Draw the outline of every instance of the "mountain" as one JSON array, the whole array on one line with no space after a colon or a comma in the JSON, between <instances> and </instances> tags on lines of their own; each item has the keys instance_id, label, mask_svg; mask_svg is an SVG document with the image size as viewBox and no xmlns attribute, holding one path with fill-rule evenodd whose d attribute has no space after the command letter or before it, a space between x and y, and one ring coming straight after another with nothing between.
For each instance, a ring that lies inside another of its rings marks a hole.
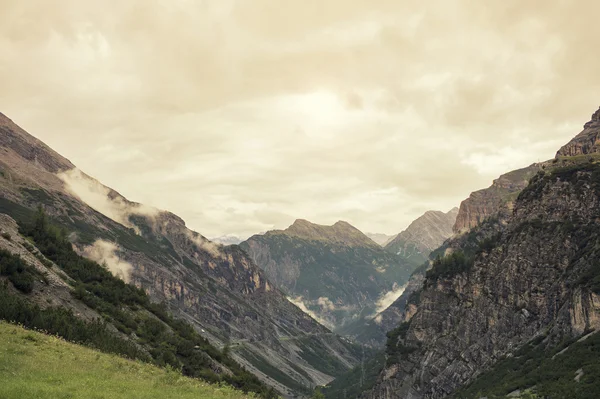
<instances>
[{"instance_id":1,"label":"mountain","mask_svg":"<svg viewBox=\"0 0 600 399\"><path fill-rule=\"evenodd\" d=\"M599 128L600 122L600 109L592 115L591 120L584 125L584 130L568 143L559 150L556 155L556 158L593 154L600 152L600 132Z\"/></svg>"},{"instance_id":2,"label":"mountain","mask_svg":"<svg viewBox=\"0 0 600 399\"><path fill-rule=\"evenodd\" d=\"M507 214L511 213L513 204L518 195L518 193L526 187L529 181L536 173L542 169L543 163L536 163L524 168L507 173L494 180L490 187L474 192L465 200L461 203L457 217L452 230L456 233L463 233L474 227L487 218L500 212Z\"/></svg>"},{"instance_id":3,"label":"mountain","mask_svg":"<svg viewBox=\"0 0 600 399\"><path fill-rule=\"evenodd\" d=\"M378 244L383 247L393 239L396 237L393 235L388 235L380 233L365 233L365 235Z\"/></svg>"},{"instance_id":4,"label":"mountain","mask_svg":"<svg viewBox=\"0 0 600 399\"><path fill-rule=\"evenodd\" d=\"M274 230L262 235L254 235L241 245L272 282L294 301L331 328L338 329L351 322L375 314L378 308L387 306L385 302L394 300L394 296L409 277L413 267L397 255L389 253L357 229L346 222L340 221L331 226L316 225L305 220L297 220L286 230Z\"/></svg>"},{"instance_id":5,"label":"mountain","mask_svg":"<svg viewBox=\"0 0 600 399\"><path fill-rule=\"evenodd\" d=\"M244 239L234 235L225 235L223 236L215 237L210 239L212 242L223 245L237 245L244 241Z\"/></svg>"},{"instance_id":6,"label":"mountain","mask_svg":"<svg viewBox=\"0 0 600 399\"><path fill-rule=\"evenodd\" d=\"M560 150L556 158L540 165L539 170L520 191L513 186L511 205L502 204L473 227L474 218L461 226L470 226L469 232L452 238L442 249L446 256L435 261L426 273L422 287L412 295L404 312L404 322L388 333L385 365L372 389L361 396L365 398L464 398L503 397L594 398L600 396L600 381L597 377L600 367L599 345L600 313L600 268L597 261L600 254L600 157L586 139L600 133L600 122L597 111L582 133ZM513 182L521 182L525 170L519 170L511 178ZM500 191L501 184L491 190Z\"/></svg>"},{"instance_id":7,"label":"mountain","mask_svg":"<svg viewBox=\"0 0 600 399\"><path fill-rule=\"evenodd\" d=\"M183 220L174 214L130 201L77 169L72 163L20 128L4 115L0 114L0 212L20 222L31 219L37 207L42 207L53 222L69 231L68 238L78 253L103 264L126 281L144 290L154 303L163 302L176 317L189 323L215 346L227 348L233 358L257 376L287 396L306 392L315 385L326 383L359 362L362 351L329 331L286 299L239 246L224 247L211 242L198 233L188 229ZM49 299L58 303L65 302L58 297ZM62 295L69 296L68 283ZM76 302L75 308L84 306Z\"/></svg>"},{"instance_id":8,"label":"mountain","mask_svg":"<svg viewBox=\"0 0 600 399\"><path fill-rule=\"evenodd\" d=\"M446 213L438 211L428 211L410 224L407 229L403 231L399 234L385 246L386 251L398 254L417 266L420 265L428 259L430 253L441 245L447 239L451 237L453 233L452 229L456 221L458 213L458 208L454 208Z\"/></svg>"}]
</instances>

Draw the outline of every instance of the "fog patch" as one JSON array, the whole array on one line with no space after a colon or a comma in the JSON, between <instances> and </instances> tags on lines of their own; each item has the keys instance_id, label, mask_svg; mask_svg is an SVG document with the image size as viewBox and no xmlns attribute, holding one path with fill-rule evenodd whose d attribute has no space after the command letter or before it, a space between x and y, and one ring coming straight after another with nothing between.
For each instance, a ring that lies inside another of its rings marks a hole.
<instances>
[{"instance_id":1,"label":"fog patch","mask_svg":"<svg viewBox=\"0 0 600 399\"><path fill-rule=\"evenodd\" d=\"M119 258L117 254L119 247L114 243L103 240L96 240L94 244L83 249L83 256L104 266L115 276L120 278L124 281L128 283L130 282L131 271L133 267L131 264Z\"/></svg>"},{"instance_id":2,"label":"fog patch","mask_svg":"<svg viewBox=\"0 0 600 399\"><path fill-rule=\"evenodd\" d=\"M408 284L402 286L398 286L395 282L392 291L390 291L381 295L376 304L377 308L376 309L376 313L380 313L386 309L402 295Z\"/></svg>"},{"instance_id":3,"label":"fog patch","mask_svg":"<svg viewBox=\"0 0 600 399\"><path fill-rule=\"evenodd\" d=\"M212 242L201 235L199 233L186 230L186 233L188 237L198 248L207 252L213 256L213 257L222 258L225 256L222 249L222 245Z\"/></svg>"},{"instance_id":4,"label":"fog patch","mask_svg":"<svg viewBox=\"0 0 600 399\"><path fill-rule=\"evenodd\" d=\"M383 315L379 314L373 319L374 321L377 325L381 325L382 321L382 316Z\"/></svg>"},{"instance_id":5,"label":"fog patch","mask_svg":"<svg viewBox=\"0 0 600 399\"><path fill-rule=\"evenodd\" d=\"M149 217L152 221L161 211L149 206L127 202L120 196L111 197L112 190L79 170L75 168L68 171L56 174L65 184L67 191L79 198L90 207L106 216L116 222L121 224L126 227L135 229L137 234L140 234L139 230L134 224L129 221L129 216L134 215L140 215Z\"/></svg>"},{"instance_id":6,"label":"fog patch","mask_svg":"<svg viewBox=\"0 0 600 399\"><path fill-rule=\"evenodd\" d=\"M335 305L329 298L325 297L319 297L317 302L319 306L326 310L332 311L336 310L336 306Z\"/></svg>"},{"instance_id":7,"label":"fog patch","mask_svg":"<svg viewBox=\"0 0 600 399\"><path fill-rule=\"evenodd\" d=\"M295 305L302 310L302 311L310 316L321 324L330 329L333 329L335 326L326 320L321 318L312 311L308 309L303 300L303 296L299 296L294 298L291 297L287 297L288 301Z\"/></svg>"}]
</instances>

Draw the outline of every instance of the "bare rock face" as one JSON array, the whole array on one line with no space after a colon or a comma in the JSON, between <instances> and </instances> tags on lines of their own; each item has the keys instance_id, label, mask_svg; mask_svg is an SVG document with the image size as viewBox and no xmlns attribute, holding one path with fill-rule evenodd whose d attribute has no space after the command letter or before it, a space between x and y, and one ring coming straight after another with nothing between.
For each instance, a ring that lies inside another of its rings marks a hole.
<instances>
[{"instance_id":1,"label":"bare rock face","mask_svg":"<svg viewBox=\"0 0 600 399\"><path fill-rule=\"evenodd\" d=\"M591 154L600 152L600 109L598 109L592 116L590 121L584 125L584 130L580 133L572 140L564 146L557 152L556 157L574 156L581 155Z\"/></svg>"},{"instance_id":2,"label":"bare rock face","mask_svg":"<svg viewBox=\"0 0 600 399\"><path fill-rule=\"evenodd\" d=\"M446 213L438 211L428 211L409 225L407 229L403 231L399 234L384 247L389 252L395 253L414 263L419 265L426 261L430 253L442 245L442 243L453 235L453 226L455 223L459 212L458 208L454 208Z\"/></svg>"},{"instance_id":3,"label":"bare rock face","mask_svg":"<svg viewBox=\"0 0 600 399\"><path fill-rule=\"evenodd\" d=\"M397 347L408 348L388 361L388 366L381 375L377 386L365 398L443 398L470 381L503 356L510 355L513 351L537 336L544 336L549 343L556 343L563 339L577 336L589 329L600 327L600 308L597 295L578 280L588 270L595 256L586 240L592 231L595 238L600 237L600 226L594 217L600 209L597 192L555 179L551 181L538 183L534 186L540 192L517 202L514 214L500 240L494 248L477 256L470 270L450 276L427 279L414 315L405 333L398 338Z\"/></svg>"},{"instance_id":4,"label":"bare rock face","mask_svg":"<svg viewBox=\"0 0 600 399\"><path fill-rule=\"evenodd\" d=\"M533 164L528 167L507 173L494 180L492 185L488 188L474 192L465 200L461 203L457 217L452 230L456 233L463 233L476 226L488 217L501 213L505 215L510 214L513 202L516 198L519 192L526 187L530 179L542 168L543 164Z\"/></svg>"}]
</instances>

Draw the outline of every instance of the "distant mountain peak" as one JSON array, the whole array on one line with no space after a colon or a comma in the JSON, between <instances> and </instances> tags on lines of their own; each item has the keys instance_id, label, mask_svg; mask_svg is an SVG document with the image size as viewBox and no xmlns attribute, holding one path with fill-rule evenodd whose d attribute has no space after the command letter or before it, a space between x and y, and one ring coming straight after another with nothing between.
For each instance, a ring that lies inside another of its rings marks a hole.
<instances>
[{"instance_id":1,"label":"distant mountain peak","mask_svg":"<svg viewBox=\"0 0 600 399\"><path fill-rule=\"evenodd\" d=\"M268 233L273 234L282 234L303 239L321 241L325 242L351 246L363 246L372 247L378 245L366 235L346 221L338 221L330 226L316 224L304 219L297 219L291 226L284 230L277 230Z\"/></svg>"},{"instance_id":2,"label":"distant mountain peak","mask_svg":"<svg viewBox=\"0 0 600 399\"><path fill-rule=\"evenodd\" d=\"M458 213L458 209L456 207L447 212L432 210L427 211L422 215L411 223L407 228L386 244L385 249L389 252L404 256L408 259L418 264L424 262L428 257L430 252L438 248L447 239L453 235L452 228L456 220Z\"/></svg>"}]
</instances>

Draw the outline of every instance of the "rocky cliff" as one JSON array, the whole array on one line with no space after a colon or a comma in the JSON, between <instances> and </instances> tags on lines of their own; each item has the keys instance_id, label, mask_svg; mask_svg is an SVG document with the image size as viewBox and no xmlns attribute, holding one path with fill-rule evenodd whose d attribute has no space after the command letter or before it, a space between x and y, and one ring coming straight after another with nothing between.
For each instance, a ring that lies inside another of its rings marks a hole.
<instances>
[{"instance_id":1,"label":"rocky cliff","mask_svg":"<svg viewBox=\"0 0 600 399\"><path fill-rule=\"evenodd\" d=\"M461 203L457 217L453 229L454 233L463 233L474 227L487 218L498 213L510 214L514 201L521 190L527 186L529 179L535 175L542 167L542 164L532 164L530 166L501 175L498 179L494 180L492 185L488 188L474 192L465 200Z\"/></svg>"},{"instance_id":2,"label":"rocky cliff","mask_svg":"<svg viewBox=\"0 0 600 399\"><path fill-rule=\"evenodd\" d=\"M600 109L592 115L591 120L584 125L584 130L580 133L572 140L558 151L556 157L585 155L600 152Z\"/></svg>"},{"instance_id":3,"label":"rocky cliff","mask_svg":"<svg viewBox=\"0 0 600 399\"><path fill-rule=\"evenodd\" d=\"M403 323L389 333L386 354L386 364L374 388L364 394L364 398L444 398L463 388L457 398L481 397L490 392L503 397L515 390L534 392L550 397L569 397L555 392L565 387L573 397L585 397L574 392L597 392L598 385L588 379L585 386L580 385L576 373L589 373L598 368L592 351L589 358L570 355L581 350L582 343L575 341L600 329L600 272L597 261L600 251L600 165L593 156L562 162L547 162L516 199L512 211L507 214L502 211L449 242L445 257L435 261L427 273L422 289L418 291L406 310ZM558 374L534 374L544 367L552 367ZM472 381L477 389L469 391L466 387ZM493 375L501 375L503 380L493 381ZM556 381L560 379L564 387L556 388Z\"/></svg>"},{"instance_id":4,"label":"rocky cliff","mask_svg":"<svg viewBox=\"0 0 600 399\"><path fill-rule=\"evenodd\" d=\"M317 225L304 220L298 220L286 230L272 231L262 235L255 235L241 245L255 262L264 270L270 281L323 322L333 328L340 328L356 319L375 313L385 298L406 282L414 267L395 254L390 254L357 229L345 222L338 222L331 226Z\"/></svg>"},{"instance_id":5,"label":"rocky cliff","mask_svg":"<svg viewBox=\"0 0 600 399\"><path fill-rule=\"evenodd\" d=\"M446 213L438 211L428 211L410 224L407 229L403 231L399 234L385 246L386 250L401 256L411 263L420 265L428 259L430 253L442 245L444 241L452 236L453 232L453 227L456 221L459 210L454 208Z\"/></svg>"},{"instance_id":6,"label":"rocky cliff","mask_svg":"<svg viewBox=\"0 0 600 399\"><path fill-rule=\"evenodd\" d=\"M73 244L80 253L106 263L128 281L144 289L156 302L165 301L175 315L192 323L198 331L217 346L229 345L233 356L255 374L287 396L307 391L316 384L323 384L358 362L359 351L329 331L288 301L246 254L237 246L223 247L212 243L199 234L188 229L182 219L173 214L129 201L118 193L76 169L70 162L24 131L3 115L0 116L0 211L20 220L30 217L33 209L41 205L54 221L70 231Z\"/></svg>"}]
</instances>

